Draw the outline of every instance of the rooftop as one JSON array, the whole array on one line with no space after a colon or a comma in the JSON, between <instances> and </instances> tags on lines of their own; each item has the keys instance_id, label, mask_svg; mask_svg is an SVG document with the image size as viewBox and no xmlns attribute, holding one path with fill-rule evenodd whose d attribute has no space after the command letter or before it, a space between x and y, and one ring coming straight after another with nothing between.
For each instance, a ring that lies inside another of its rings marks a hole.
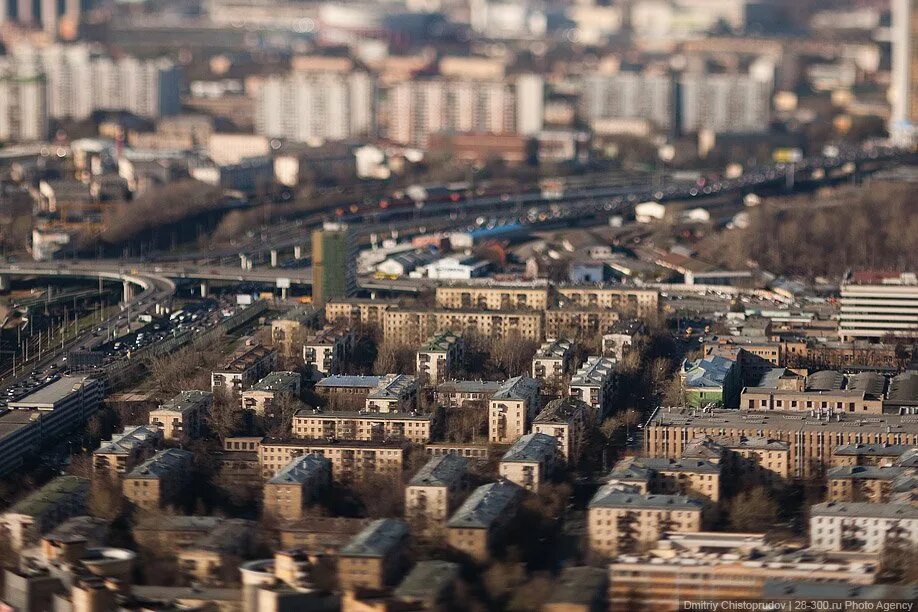
<instances>
[{"instance_id":1,"label":"rooftop","mask_svg":"<svg viewBox=\"0 0 918 612\"><path fill-rule=\"evenodd\" d=\"M186 469L192 462L194 456L191 452L175 448L170 448L158 452L152 457L138 466L124 477L130 479L158 479Z\"/></svg>"},{"instance_id":2,"label":"rooftop","mask_svg":"<svg viewBox=\"0 0 918 612\"><path fill-rule=\"evenodd\" d=\"M400 441L384 441L362 440L335 439L331 440L323 439L297 438L273 438L269 437L262 440L262 446L277 445L281 446L322 448L329 447L363 448L370 449L395 449L404 448L405 444Z\"/></svg>"},{"instance_id":3,"label":"rooftop","mask_svg":"<svg viewBox=\"0 0 918 612\"><path fill-rule=\"evenodd\" d=\"M468 467L468 459L452 452L430 459L409 481L408 486L438 486L447 487L461 479Z\"/></svg>"},{"instance_id":4,"label":"rooftop","mask_svg":"<svg viewBox=\"0 0 918 612\"><path fill-rule=\"evenodd\" d=\"M343 556L376 557L381 557L386 555L403 541L408 535L409 531L406 523L397 519L377 519L361 531L340 550L339 554Z\"/></svg>"},{"instance_id":5,"label":"rooftop","mask_svg":"<svg viewBox=\"0 0 918 612\"><path fill-rule=\"evenodd\" d=\"M342 340L351 332L337 325L327 325L313 334L304 342L308 346L312 346L333 345Z\"/></svg>"},{"instance_id":6,"label":"rooftop","mask_svg":"<svg viewBox=\"0 0 918 612\"><path fill-rule=\"evenodd\" d=\"M583 401L569 396L551 401L539 412L534 421L535 424L568 423L580 413L581 417L590 410L590 406Z\"/></svg>"},{"instance_id":7,"label":"rooftop","mask_svg":"<svg viewBox=\"0 0 918 612\"><path fill-rule=\"evenodd\" d=\"M532 433L521 436L503 456L501 462L538 462L550 457L556 452L557 446L557 439L552 436L540 433Z\"/></svg>"},{"instance_id":8,"label":"rooftop","mask_svg":"<svg viewBox=\"0 0 918 612\"><path fill-rule=\"evenodd\" d=\"M277 473L274 477L269 480L267 484L302 484L309 481L319 472L326 471L330 473L331 467L330 460L320 455L314 454L308 454L296 458L281 469Z\"/></svg>"},{"instance_id":9,"label":"rooftop","mask_svg":"<svg viewBox=\"0 0 918 612\"><path fill-rule=\"evenodd\" d=\"M899 457L911 449L915 448L915 445L899 444L871 443L872 444L858 443L838 445L833 452L834 455L847 456L872 456Z\"/></svg>"},{"instance_id":10,"label":"rooftop","mask_svg":"<svg viewBox=\"0 0 918 612\"><path fill-rule=\"evenodd\" d=\"M680 373L684 376L686 388L721 388L736 362L719 355L713 355L709 357L692 361L684 360Z\"/></svg>"},{"instance_id":11,"label":"rooftop","mask_svg":"<svg viewBox=\"0 0 918 612\"><path fill-rule=\"evenodd\" d=\"M763 586L762 597L767 600L778 599L792 599L796 601L807 600L867 600L874 602L895 600L912 601L918 600L918 585L899 585L883 584L857 585L841 582L792 581L780 580L766 580Z\"/></svg>"},{"instance_id":12,"label":"rooftop","mask_svg":"<svg viewBox=\"0 0 918 612\"><path fill-rule=\"evenodd\" d=\"M581 567L568 567L564 569L556 582L551 596L547 603L560 604L575 604L587 606L593 604L597 599L601 599L607 584L608 569L583 566Z\"/></svg>"},{"instance_id":13,"label":"rooftop","mask_svg":"<svg viewBox=\"0 0 918 612\"><path fill-rule=\"evenodd\" d=\"M487 529L500 517L506 513L522 494L522 489L512 482L505 480L483 485L474 490L448 521L447 525L451 528L478 528Z\"/></svg>"},{"instance_id":14,"label":"rooftop","mask_svg":"<svg viewBox=\"0 0 918 612\"><path fill-rule=\"evenodd\" d=\"M427 560L418 562L411 571L394 591L395 597L399 599L418 600L434 600L450 586L459 576L460 566L455 563L439 560Z\"/></svg>"},{"instance_id":15,"label":"rooftop","mask_svg":"<svg viewBox=\"0 0 918 612\"><path fill-rule=\"evenodd\" d=\"M379 383L368 393L368 399L389 399L396 400L412 392L416 387L416 377L404 374L388 374L379 380Z\"/></svg>"},{"instance_id":16,"label":"rooftop","mask_svg":"<svg viewBox=\"0 0 918 612\"><path fill-rule=\"evenodd\" d=\"M696 510L700 512L703 506L701 502L682 495L644 494L625 492L612 483L601 486L589 503L589 508L601 507L606 508L632 508L636 509Z\"/></svg>"},{"instance_id":17,"label":"rooftop","mask_svg":"<svg viewBox=\"0 0 918 612\"><path fill-rule=\"evenodd\" d=\"M79 376L67 375L35 391L15 402L10 402L8 407L17 409L30 408L53 408L55 403L59 402L80 389L84 386L95 382L95 379L88 376Z\"/></svg>"},{"instance_id":18,"label":"rooftop","mask_svg":"<svg viewBox=\"0 0 918 612\"><path fill-rule=\"evenodd\" d=\"M587 360L577 371L572 378L570 384L572 386L601 386L612 374L616 363L614 359L608 357L596 356L591 356Z\"/></svg>"},{"instance_id":19,"label":"rooftop","mask_svg":"<svg viewBox=\"0 0 918 612\"><path fill-rule=\"evenodd\" d=\"M260 344L248 346L244 346L237 350L231 357L215 370L217 372L243 372L245 371L275 351Z\"/></svg>"},{"instance_id":20,"label":"rooftop","mask_svg":"<svg viewBox=\"0 0 918 612\"><path fill-rule=\"evenodd\" d=\"M524 400L529 398L538 392L538 382L528 377L518 376L504 381L494 393L491 399L500 400Z\"/></svg>"},{"instance_id":21,"label":"rooftop","mask_svg":"<svg viewBox=\"0 0 918 612\"><path fill-rule=\"evenodd\" d=\"M895 466L886 467L864 466L839 466L827 470L826 476L827 480L840 479L886 480L893 480L907 472L906 468Z\"/></svg>"},{"instance_id":22,"label":"rooftop","mask_svg":"<svg viewBox=\"0 0 918 612\"><path fill-rule=\"evenodd\" d=\"M94 451L94 454L103 455L129 455L141 446L154 443L159 437L159 433L153 426L139 425L126 426L121 433L113 434L111 440L102 442L99 448Z\"/></svg>"},{"instance_id":23,"label":"rooftop","mask_svg":"<svg viewBox=\"0 0 918 612\"><path fill-rule=\"evenodd\" d=\"M378 412L366 410L354 411L345 411L331 410L327 411L316 408L305 408L297 411L294 417L301 418L315 418L360 419L402 421L429 421L433 419L433 415L414 411L410 412L399 412L395 411L385 412Z\"/></svg>"},{"instance_id":24,"label":"rooftop","mask_svg":"<svg viewBox=\"0 0 918 612\"><path fill-rule=\"evenodd\" d=\"M179 394L159 406L158 410L163 411L178 412L182 412L190 408L195 408L203 402L212 400L213 394L210 392L197 390L181 391Z\"/></svg>"},{"instance_id":25,"label":"rooftop","mask_svg":"<svg viewBox=\"0 0 918 612\"><path fill-rule=\"evenodd\" d=\"M301 377L300 373L287 371L278 371L270 373L252 386L250 390L261 391L275 391L280 390L282 391L292 389L300 382Z\"/></svg>"},{"instance_id":26,"label":"rooftop","mask_svg":"<svg viewBox=\"0 0 918 612\"><path fill-rule=\"evenodd\" d=\"M500 389L503 383L499 381L480 381L467 380L465 381L450 381L442 383L436 388L439 393L473 393L494 394Z\"/></svg>"},{"instance_id":27,"label":"rooftop","mask_svg":"<svg viewBox=\"0 0 918 612\"><path fill-rule=\"evenodd\" d=\"M811 506L810 513L812 517L822 516L837 517L865 517L899 519L918 519L918 508L903 504L879 503L853 502L826 502Z\"/></svg>"},{"instance_id":28,"label":"rooftop","mask_svg":"<svg viewBox=\"0 0 918 612\"><path fill-rule=\"evenodd\" d=\"M458 335L450 331L441 331L430 337L419 350L423 352L445 352L461 338Z\"/></svg>"},{"instance_id":29,"label":"rooftop","mask_svg":"<svg viewBox=\"0 0 918 612\"><path fill-rule=\"evenodd\" d=\"M315 385L316 388L344 388L348 387L372 389L379 385L382 376L339 375L333 375L322 378Z\"/></svg>"},{"instance_id":30,"label":"rooftop","mask_svg":"<svg viewBox=\"0 0 918 612\"><path fill-rule=\"evenodd\" d=\"M569 353L572 347L572 341L562 338L545 341L537 351L534 357L536 359L562 359Z\"/></svg>"},{"instance_id":31,"label":"rooftop","mask_svg":"<svg viewBox=\"0 0 918 612\"><path fill-rule=\"evenodd\" d=\"M19 501L5 512L11 514L20 514L28 516L38 516L46 511L56 508L63 499L82 492L88 492L90 485L90 480L74 476L66 475L57 477Z\"/></svg>"}]
</instances>

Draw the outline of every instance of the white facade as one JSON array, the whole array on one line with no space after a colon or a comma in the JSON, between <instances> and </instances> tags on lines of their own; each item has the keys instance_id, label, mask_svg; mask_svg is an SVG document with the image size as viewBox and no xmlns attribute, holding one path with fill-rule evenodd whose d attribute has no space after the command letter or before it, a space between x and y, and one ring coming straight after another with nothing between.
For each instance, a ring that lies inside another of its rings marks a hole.
<instances>
[{"instance_id":1,"label":"white facade","mask_svg":"<svg viewBox=\"0 0 918 612\"><path fill-rule=\"evenodd\" d=\"M737 133L765 131L768 127L770 118L770 102L773 91L773 80L762 75L724 74L684 74L680 80L681 128L684 132L696 132L704 129L716 133Z\"/></svg>"},{"instance_id":2,"label":"white facade","mask_svg":"<svg viewBox=\"0 0 918 612\"><path fill-rule=\"evenodd\" d=\"M48 131L48 114L45 83L41 76L22 77L10 75L0 78L0 141L9 142L32 142L46 140Z\"/></svg>"},{"instance_id":3,"label":"white facade","mask_svg":"<svg viewBox=\"0 0 918 612\"><path fill-rule=\"evenodd\" d=\"M375 86L372 78L365 72L344 73L332 71L301 72L297 71L284 76L269 77L260 89L256 109L256 131L260 134L275 138L284 138L301 142L347 139L362 136L371 135L375 132L374 117Z\"/></svg>"},{"instance_id":4,"label":"white facade","mask_svg":"<svg viewBox=\"0 0 918 612\"><path fill-rule=\"evenodd\" d=\"M913 84L916 78L913 72L914 62L913 37L912 39L914 0L892 0L892 22L891 26L892 46L892 78L890 96L892 105L889 130L894 141L901 145L908 145L914 142L918 133L918 127L915 123L915 113L912 109L918 104L913 99Z\"/></svg>"},{"instance_id":5,"label":"white facade","mask_svg":"<svg viewBox=\"0 0 918 612\"><path fill-rule=\"evenodd\" d=\"M844 340L869 338L880 339L887 335L906 337L918 337L918 285L913 274L900 276L900 284L846 284L842 286L839 317L839 336Z\"/></svg>"},{"instance_id":6,"label":"white facade","mask_svg":"<svg viewBox=\"0 0 918 612\"><path fill-rule=\"evenodd\" d=\"M880 553L887 548L894 545L910 547L918 546L918 509L906 504L842 503L828 502L811 507L810 536L811 547L817 550Z\"/></svg>"},{"instance_id":7,"label":"white facade","mask_svg":"<svg viewBox=\"0 0 918 612\"><path fill-rule=\"evenodd\" d=\"M591 124L604 122L611 119L636 119L647 120L659 128L668 129L672 126L673 103L673 81L668 75L652 75L633 72L623 72L618 74L595 74L585 78L582 102L582 111L585 117Z\"/></svg>"}]
</instances>

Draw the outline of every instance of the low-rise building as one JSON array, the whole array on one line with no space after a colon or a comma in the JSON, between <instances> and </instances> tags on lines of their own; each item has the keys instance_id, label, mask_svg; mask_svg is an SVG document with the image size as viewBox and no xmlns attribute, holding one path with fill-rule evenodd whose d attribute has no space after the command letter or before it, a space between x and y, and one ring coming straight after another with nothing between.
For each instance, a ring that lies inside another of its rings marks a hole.
<instances>
[{"instance_id":1,"label":"low-rise building","mask_svg":"<svg viewBox=\"0 0 918 612\"><path fill-rule=\"evenodd\" d=\"M503 456L499 464L499 475L504 478L528 490L538 491L539 487L551 474L555 466L557 455L557 440L552 436L539 433L530 433L520 437Z\"/></svg>"},{"instance_id":2,"label":"low-rise building","mask_svg":"<svg viewBox=\"0 0 918 612\"><path fill-rule=\"evenodd\" d=\"M502 312L498 311L389 308L384 314L383 337L386 341L394 344L419 345L438 330L449 329L459 334L476 333L483 337L495 340L510 338L519 338L525 340L541 341L543 332L543 317L541 312L529 311Z\"/></svg>"},{"instance_id":3,"label":"low-rise building","mask_svg":"<svg viewBox=\"0 0 918 612\"><path fill-rule=\"evenodd\" d=\"M857 414L883 414L883 396L876 397L863 391L849 390L808 390L768 389L757 387L747 387L742 390L740 401L741 410L753 411L811 412L815 411L835 413L842 412Z\"/></svg>"},{"instance_id":4,"label":"low-rise building","mask_svg":"<svg viewBox=\"0 0 918 612\"><path fill-rule=\"evenodd\" d=\"M647 318L656 316L659 312L659 291L652 289L639 289L630 287L589 285L569 285L556 287L559 305L573 304L577 306L613 310L625 316Z\"/></svg>"},{"instance_id":5,"label":"low-rise building","mask_svg":"<svg viewBox=\"0 0 918 612\"><path fill-rule=\"evenodd\" d=\"M487 561L495 550L500 550L506 526L513 518L517 506L525 491L515 484L505 480L483 485L474 490L447 522L447 541L450 547L466 554L476 561Z\"/></svg>"},{"instance_id":6,"label":"low-rise building","mask_svg":"<svg viewBox=\"0 0 918 612\"><path fill-rule=\"evenodd\" d=\"M329 406L341 410L359 410L365 407L366 399L370 392L378 386L383 377L377 376L333 375L318 380L314 388L315 392L328 400Z\"/></svg>"},{"instance_id":7,"label":"low-rise building","mask_svg":"<svg viewBox=\"0 0 918 612\"><path fill-rule=\"evenodd\" d=\"M431 458L410 480L405 491L405 518L410 522L418 524L425 533L435 532L446 520L458 505L465 487L468 460L456 454L446 454Z\"/></svg>"},{"instance_id":8,"label":"low-rise building","mask_svg":"<svg viewBox=\"0 0 918 612\"><path fill-rule=\"evenodd\" d=\"M144 510L154 510L175 502L187 482L194 455L182 449L170 448L157 453L124 476L122 483L122 493L129 502Z\"/></svg>"},{"instance_id":9,"label":"low-rise building","mask_svg":"<svg viewBox=\"0 0 918 612\"><path fill-rule=\"evenodd\" d=\"M348 326L352 328L357 325L362 325L382 329L385 311L398 305L396 300L356 298L334 298L327 301L325 305L325 320L330 323Z\"/></svg>"},{"instance_id":10,"label":"low-rise building","mask_svg":"<svg viewBox=\"0 0 918 612\"><path fill-rule=\"evenodd\" d=\"M832 462L833 454L838 446L853 444L918 444L918 424L910 415L875 415L867 419L859 415L840 413L833 415L809 415L805 413L771 412L748 413L744 411L715 409L707 410L679 407L659 408L649 420L644 432L645 449L650 456L679 458L690 442L702 436L761 437L786 443L789 449L790 476L806 478L820 476Z\"/></svg>"},{"instance_id":11,"label":"low-rise building","mask_svg":"<svg viewBox=\"0 0 918 612\"><path fill-rule=\"evenodd\" d=\"M612 358L597 356L591 356L577 371L572 378L569 385L569 396L580 400L591 406L590 415L592 422L599 423L612 412L612 402L615 391L615 362Z\"/></svg>"},{"instance_id":12,"label":"low-rise building","mask_svg":"<svg viewBox=\"0 0 918 612\"><path fill-rule=\"evenodd\" d=\"M461 337L449 331L443 331L430 337L418 351L416 357L417 376L423 384L434 386L450 378L455 371L461 366L464 354L464 347Z\"/></svg>"},{"instance_id":13,"label":"low-rise building","mask_svg":"<svg viewBox=\"0 0 918 612\"><path fill-rule=\"evenodd\" d=\"M916 454L918 447L914 444L880 443L856 443L838 445L833 451L829 462L833 467L842 466L860 466L887 467L900 464L906 458Z\"/></svg>"},{"instance_id":14,"label":"low-rise building","mask_svg":"<svg viewBox=\"0 0 918 612\"><path fill-rule=\"evenodd\" d=\"M158 430L144 425L125 426L122 432L113 434L110 440L102 442L99 448L93 452L93 475L105 475L109 477L116 478L130 471L140 462L152 455L161 438Z\"/></svg>"},{"instance_id":15,"label":"low-rise building","mask_svg":"<svg viewBox=\"0 0 918 612\"><path fill-rule=\"evenodd\" d=\"M404 572L409 534L407 523L396 519L380 519L373 522L359 533L338 552L338 581L341 589L382 589L395 584Z\"/></svg>"},{"instance_id":16,"label":"low-rise building","mask_svg":"<svg viewBox=\"0 0 918 612\"><path fill-rule=\"evenodd\" d=\"M330 411L323 412L316 409L301 409L295 414L292 424L292 434L298 437L330 440L339 439L346 439L370 441L408 441L419 444L428 443L441 428L442 422L442 410L436 410L432 413L404 412Z\"/></svg>"},{"instance_id":17,"label":"low-rise building","mask_svg":"<svg viewBox=\"0 0 918 612\"><path fill-rule=\"evenodd\" d=\"M305 338L306 330L316 327L319 317L319 312L313 305L303 305L292 309L271 322L271 334L273 346L279 350L280 354L286 357L291 357L299 350L298 339Z\"/></svg>"},{"instance_id":18,"label":"low-rise building","mask_svg":"<svg viewBox=\"0 0 918 612\"><path fill-rule=\"evenodd\" d=\"M37 542L40 537L68 518L85 513L87 500L90 492L90 480L67 475L57 477L36 491L29 494L14 504L0 515L0 530L14 550L19 550L25 546Z\"/></svg>"},{"instance_id":19,"label":"low-rise building","mask_svg":"<svg viewBox=\"0 0 918 612\"><path fill-rule=\"evenodd\" d=\"M238 350L226 361L212 372L212 392L225 391L238 398L241 393L267 374L275 369L277 362L277 351L259 344L247 344Z\"/></svg>"},{"instance_id":20,"label":"low-rise building","mask_svg":"<svg viewBox=\"0 0 918 612\"><path fill-rule=\"evenodd\" d=\"M402 473L406 452L405 442L395 441L365 441L338 439L332 440L299 439L299 438L286 439L265 438L258 446L258 456L263 478L269 479L296 457L305 454L319 454L331 460L333 478L337 481L359 480L368 474L375 474L397 476Z\"/></svg>"},{"instance_id":21,"label":"low-rise building","mask_svg":"<svg viewBox=\"0 0 918 612\"><path fill-rule=\"evenodd\" d=\"M284 371L280 372L271 372L247 390L242 392L242 409L253 411L256 415L274 416L274 404L282 402L290 402L299 398L301 390L301 375L296 372Z\"/></svg>"},{"instance_id":22,"label":"low-rise building","mask_svg":"<svg viewBox=\"0 0 918 612\"><path fill-rule=\"evenodd\" d=\"M743 436L703 436L691 441L682 454L682 459L703 459L721 466L723 475L741 476L745 482L760 482L766 484L775 484L786 481L791 475L790 448L786 442L761 436Z\"/></svg>"},{"instance_id":23,"label":"low-rise building","mask_svg":"<svg viewBox=\"0 0 918 612\"><path fill-rule=\"evenodd\" d=\"M547 341L540 346L533 359L531 373L531 377L544 383L560 381L570 371L573 352L573 343L563 337Z\"/></svg>"},{"instance_id":24,"label":"low-rise building","mask_svg":"<svg viewBox=\"0 0 918 612\"><path fill-rule=\"evenodd\" d=\"M438 307L454 310L475 308L483 310L499 311L514 310L545 310L550 304L550 287L546 286L482 285L464 285L456 284L436 287L435 300Z\"/></svg>"},{"instance_id":25,"label":"low-rise building","mask_svg":"<svg viewBox=\"0 0 918 612\"><path fill-rule=\"evenodd\" d=\"M542 605L541 612L602 612L608 610L607 594L608 584L608 573L606 569L584 566L570 566L564 568L556 581L551 595L547 602Z\"/></svg>"},{"instance_id":26,"label":"low-rise building","mask_svg":"<svg viewBox=\"0 0 918 612\"><path fill-rule=\"evenodd\" d=\"M365 407L366 411L376 413L410 412L416 405L418 386L417 380L414 376L403 374L388 374L379 379L377 386L370 390L366 398Z\"/></svg>"},{"instance_id":27,"label":"low-rise building","mask_svg":"<svg viewBox=\"0 0 918 612\"><path fill-rule=\"evenodd\" d=\"M217 586L236 583L239 564L254 552L256 541L255 522L241 519L226 519L205 535L180 551L176 556L179 570L187 581L202 585Z\"/></svg>"},{"instance_id":28,"label":"low-rise building","mask_svg":"<svg viewBox=\"0 0 918 612\"><path fill-rule=\"evenodd\" d=\"M554 307L544 311L545 325L545 336L550 337L557 337L567 335L573 336L592 337L602 336L614 328L620 320L620 316L618 312L597 306L590 307L574 306Z\"/></svg>"},{"instance_id":29,"label":"low-rise building","mask_svg":"<svg viewBox=\"0 0 918 612\"><path fill-rule=\"evenodd\" d=\"M704 459L694 459L686 458L680 459L627 457L617 463L608 477L609 482L637 486L642 493L669 494L677 494L714 502L719 501L721 485L721 467Z\"/></svg>"},{"instance_id":30,"label":"low-rise building","mask_svg":"<svg viewBox=\"0 0 918 612\"><path fill-rule=\"evenodd\" d=\"M893 466L885 467L861 466L839 466L828 469L826 474L827 482L827 501L834 502L860 502L883 503L890 502L897 483L905 481L910 483L912 470L902 467Z\"/></svg>"},{"instance_id":31,"label":"low-rise building","mask_svg":"<svg viewBox=\"0 0 918 612\"><path fill-rule=\"evenodd\" d=\"M532 420L537 414L540 408L539 387L538 382L531 378L519 376L506 380L491 397L489 401L489 440L493 443L510 444L528 431Z\"/></svg>"},{"instance_id":32,"label":"low-rise building","mask_svg":"<svg viewBox=\"0 0 918 612\"><path fill-rule=\"evenodd\" d=\"M331 461L319 455L309 454L294 459L266 482L263 492L263 511L273 517L288 520L297 520L303 518L303 508L331 483Z\"/></svg>"},{"instance_id":33,"label":"low-rise building","mask_svg":"<svg viewBox=\"0 0 918 612\"><path fill-rule=\"evenodd\" d=\"M602 339L602 354L620 361L640 337L646 333L646 327L642 321L638 319L624 319L615 324L610 330L603 334Z\"/></svg>"},{"instance_id":34,"label":"low-rise building","mask_svg":"<svg viewBox=\"0 0 918 612\"><path fill-rule=\"evenodd\" d=\"M687 404L694 407L703 407L710 404L732 408L738 406L742 382L740 367L737 362L719 355L715 355L691 361L684 360L678 374L686 397Z\"/></svg>"},{"instance_id":35,"label":"low-rise building","mask_svg":"<svg viewBox=\"0 0 918 612\"><path fill-rule=\"evenodd\" d=\"M589 502L587 516L588 543L591 551L602 556L612 556L630 552L637 552L656 542L664 532L697 532L701 530L703 505L700 501L681 495L644 494L635 492L617 483L607 483L601 487Z\"/></svg>"},{"instance_id":36,"label":"low-rise building","mask_svg":"<svg viewBox=\"0 0 918 612\"><path fill-rule=\"evenodd\" d=\"M880 553L892 547L907 549L918 546L918 508L904 504L852 502L843 503L828 502L810 506L810 544L813 549L826 551Z\"/></svg>"},{"instance_id":37,"label":"low-rise building","mask_svg":"<svg viewBox=\"0 0 918 612\"><path fill-rule=\"evenodd\" d=\"M328 517L309 517L295 521L283 521L278 526L280 545L284 550L302 549L326 553L333 553L342 547L373 520L368 518Z\"/></svg>"},{"instance_id":38,"label":"low-rise building","mask_svg":"<svg viewBox=\"0 0 918 612\"><path fill-rule=\"evenodd\" d=\"M502 383L498 381L448 381L437 386L436 399L437 403L448 408L459 408L466 404L471 402L485 404L490 401L491 397L501 388Z\"/></svg>"},{"instance_id":39,"label":"low-rise building","mask_svg":"<svg viewBox=\"0 0 918 612\"><path fill-rule=\"evenodd\" d=\"M587 424L589 419L590 406L581 400L571 397L566 397L549 402L535 418L532 427L532 432L553 436L557 441L559 454L569 463L574 464L579 460L584 444Z\"/></svg>"},{"instance_id":40,"label":"low-rise building","mask_svg":"<svg viewBox=\"0 0 918 612\"><path fill-rule=\"evenodd\" d=\"M459 581L461 568L460 564L439 560L425 560L417 563L411 571L393 592L393 599L396 603L411 608L429 610L448 609L453 601L452 597L455 593L456 585Z\"/></svg>"},{"instance_id":41,"label":"low-rise building","mask_svg":"<svg viewBox=\"0 0 918 612\"><path fill-rule=\"evenodd\" d=\"M483 464L488 462L492 455L490 445L485 443L481 444L471 443L441 443L429 443L425 445L425 451L428 456L436 457L453 454L466 458L478 464Z\"/></svg>"},{"instance_id":42,"label":"low-rise building","mask_svg":"<svg viewBox=\"0 0 918 612\"><path fill-rule=\"evenodd\" d=\"M213 403L213 393L204 391L193 390L179 392L179 394L149 413L149 424L158 428L164 439L181 441L197 437L200 431L200 426Z\"/></svg>"},{"instance_id":43,"label":"low-rise building","mask_svg":"<svg viewBox=\"0 0 918 612\"><path fill-rule=\"evenodd\" d=\"M334 325L327 325L307 339L303 347L303 359L304 363L314 376L322 377L339 373L341 367L353 349L354 335L351 331Z\"/></svg>"}]
</instances>

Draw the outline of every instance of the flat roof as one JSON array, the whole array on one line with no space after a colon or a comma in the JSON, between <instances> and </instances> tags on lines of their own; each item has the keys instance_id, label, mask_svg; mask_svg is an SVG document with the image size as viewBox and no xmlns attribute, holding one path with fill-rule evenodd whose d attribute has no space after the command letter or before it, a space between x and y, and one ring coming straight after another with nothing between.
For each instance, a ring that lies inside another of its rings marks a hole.
<instances>
[{"instance_id":1,"label":"flat roof","mask_svg":"<svg viewBox=\"0 0 918 612\"><path fill-rule=\"evenodd\" d=\"M649 427L684 427L720 429L725 428L765 430L769 429L791 431L848 431L855 429L865 432L885 433L888 431L918 435L918 415L860 415L844 413L838 413L828 416L812 416L806 412L786 412L776 411L748 412L725 409L706 410L682 407L668 407L658 409L648 424Z\"/></svg>"},{"instance_id":2,"label":"flat roof","mask_svg":"<svg viewBox=\"0 0 918 612\"><path fill-rule=\"evenodd\" d=\"M63 400L76 391L83 385L96 380L88 376L79 376L67 375L39 389L17 401L9 403L9 407L18 409L22 408L41 407L53 408L54 404Z\"/></svg>"},{"instance_id":3,"label":"flat roof","mask_svg":"<svg viewBox=\"0 0 918 612\"><path fill-rule=\"evenodd\" d=\"M159 411L182 412L190 408L194 408L201 402L210 400L213 396L212 392L199 390L187 390L181 392L158 407L154 412Z\"/></svg>"},{"instance_id":4,"label":"flat roof","mask_svg":"<svg viewBox=\"0 0 918 612\"><path fill-rule=\"evenodd\" d=\"M301 377L300 373L288 371L278 371L270 373L252 386L249 390L264 391L285 390L293 387L300 382Z\"/></svg>"}]
</instances>

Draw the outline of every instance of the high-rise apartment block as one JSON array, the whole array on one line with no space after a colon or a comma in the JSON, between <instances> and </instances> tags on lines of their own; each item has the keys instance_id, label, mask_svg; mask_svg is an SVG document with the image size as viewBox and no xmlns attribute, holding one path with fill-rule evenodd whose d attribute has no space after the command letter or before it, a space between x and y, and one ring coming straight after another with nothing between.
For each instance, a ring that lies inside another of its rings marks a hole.
<instances>
[{"instance_id":1,"label":"high-rise apartment block","mask_svg":"<svg viewBox=\"0 0 918 612\"><path fill-rule=\"evenodd\" d=\"M325 223L321 229L312 232L313 303L324 304L328 299L346 297L356 292L356 260L357 244L347 225L338 223Z\"/></svg>"}]
</instances>

